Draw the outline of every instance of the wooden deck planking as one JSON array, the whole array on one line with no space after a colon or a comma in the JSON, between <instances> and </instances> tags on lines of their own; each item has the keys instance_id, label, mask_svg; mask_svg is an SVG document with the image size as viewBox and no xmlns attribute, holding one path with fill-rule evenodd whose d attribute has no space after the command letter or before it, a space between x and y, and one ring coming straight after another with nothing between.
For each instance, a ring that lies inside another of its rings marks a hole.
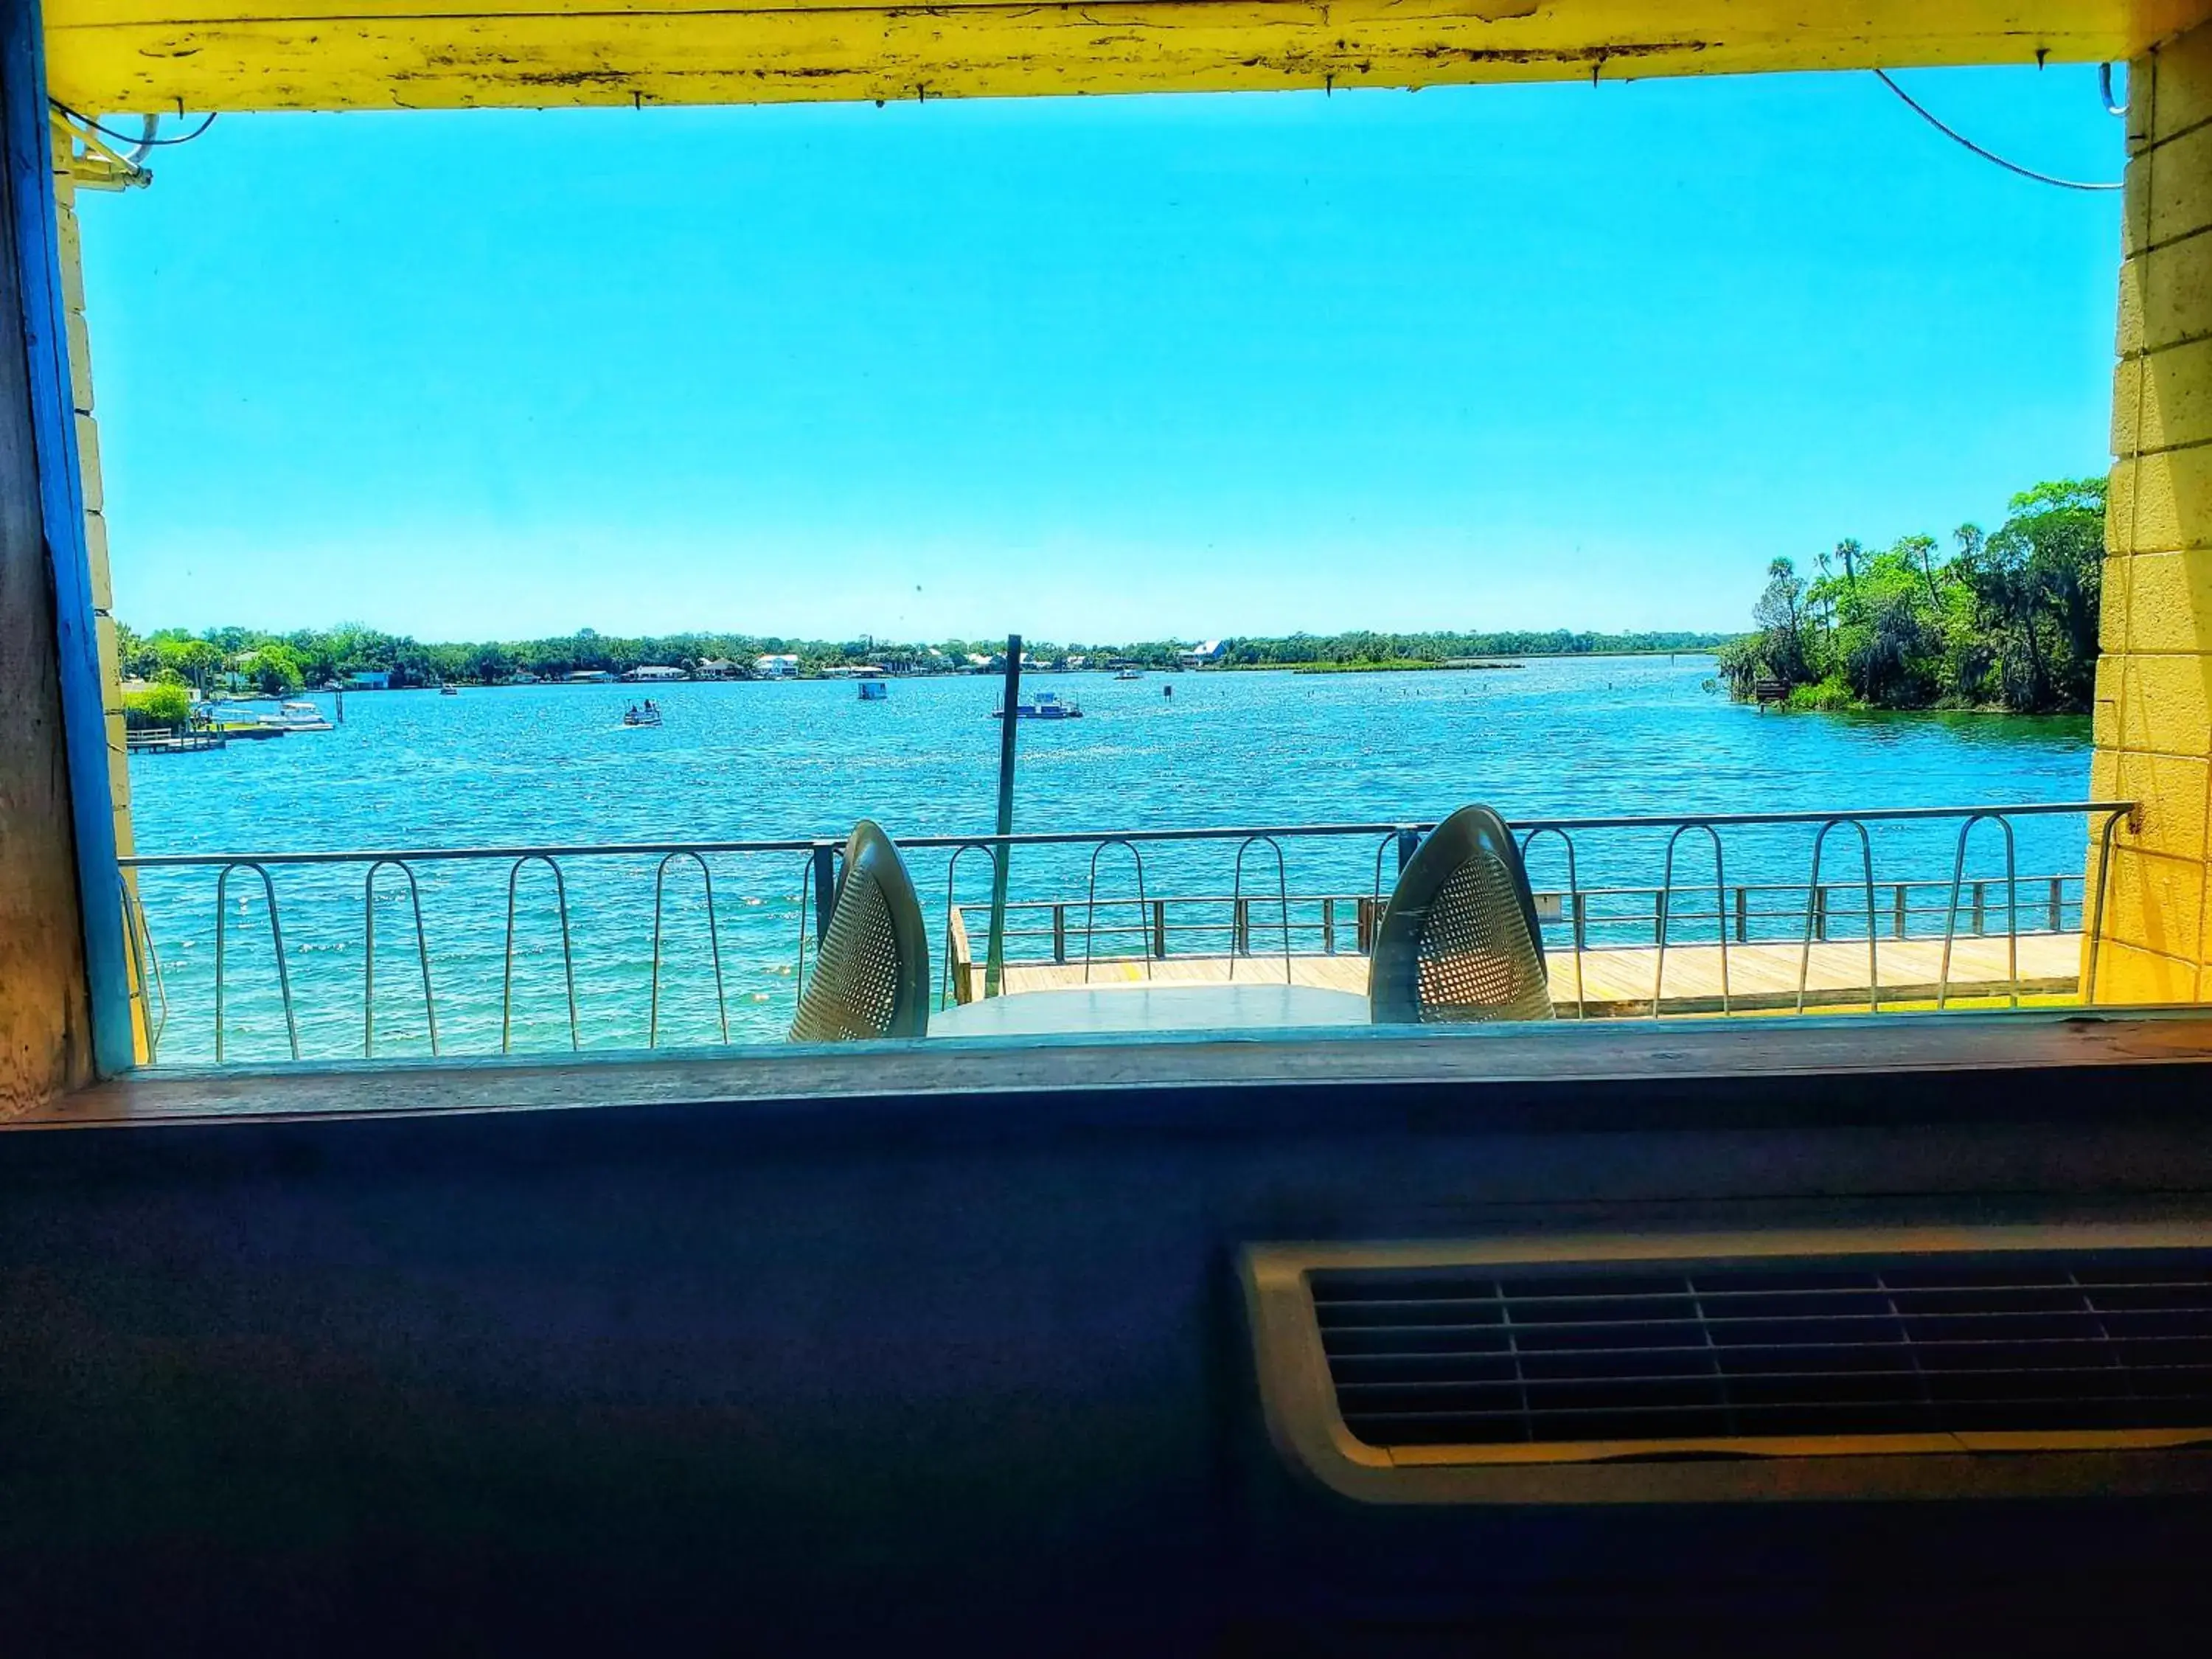
<instances>
[{"instance_id":1,"label":"wooden deck planking","mask_svg":"<svg viewBox=\"0 0 2212 1659\"><path fill-rule=\"evenodd\" d=\"M1171 983L1284 982L1283 957L1257 954L1233 959L1224 956L1172 957L1152 961L1120 957L1084 963L1009 963L1006 970L1007 994L1091 987ZM1729 1006L1755 1012L1795 1009L1803 948L1800 944L1731 944L1725 951ZM1660 962L1656 948L1588 950L1581 953L1581 1004L1588 1013L1649 1012ZM1668 946L1660 1006L1662 1012L1713 1012L1722 1006L1722 947L1707 945ZM1815 943L1805 967L1807 1004L1828 1008L1869 1000L1867 941ZM1942 940L1875 940L1875 969L1886 1000L1932 1000L1942 975ZM2082 938L2076 933L2021 935L2017 943L2019 986L2024 995L2069 995L2077 991ZM1976 937L1953 941L1948 994L1960 1000L2005 995L2011 976L2004 938ZM1289 982L1364 994L1367 988L1367 958L1347 951L1334 955L1296 955L1290 959ZM1559 949L1547 953L1553 1000L1563 1013L1576 1012L1576 952Z\"/></svg>"}]
</instances>

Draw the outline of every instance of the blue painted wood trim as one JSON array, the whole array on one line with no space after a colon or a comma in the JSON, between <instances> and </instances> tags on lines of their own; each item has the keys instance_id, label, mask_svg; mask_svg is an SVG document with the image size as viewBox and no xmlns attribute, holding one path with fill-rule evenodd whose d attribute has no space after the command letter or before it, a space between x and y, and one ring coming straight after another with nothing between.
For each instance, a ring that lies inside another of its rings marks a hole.
<instances>
[{"instance_id":1,"label":"blue painted wood trim","mask_svg":"<svg viewBox=\"0 0 2212 1659\"><path fill-rule=\"evenodd\" d=\"M41 508L54 596L61 697L96 1066L102 1076L125 1073L136 1063L94 611L84 531L84 511L58 255L41 18L38 0L0 0L0 140L11 205L12 248L21 301Z\"/></svg>"}]
</instances>

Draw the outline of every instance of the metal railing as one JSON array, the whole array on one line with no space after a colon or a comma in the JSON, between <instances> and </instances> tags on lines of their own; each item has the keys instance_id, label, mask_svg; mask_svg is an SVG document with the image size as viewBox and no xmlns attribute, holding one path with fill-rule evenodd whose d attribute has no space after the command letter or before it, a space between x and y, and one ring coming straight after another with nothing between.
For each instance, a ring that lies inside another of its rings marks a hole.
<instances>
[{"instance_id":1,"label":"metal railing","mask_svg":"<svg viewBox=\"0 0 2212 1659\"><path fill-rule=\"evenodd\" d=\"M1062 965L1152 960L1195 953L1252 957L1254 933L1281 935L1282 922L1267 920L1282 901L1229 893L1139 894L1130 898L1023 900L1009 902L1006 942L1048 942L1014 959ZM1539 921L1551 937L1564 931L1575 949L1657 947L1692 924L1721 922L1732 944L1798 942L1809 892L1815 942L1826 942L1846 907L1838 901L1848 884L1729 884L1718 911L1710 903L1713 891L1656 886L1534 890ZM1292 937L1312 943L1302 954L1366 954L1382 901L1369 892L1288 894ZM1877 882L1878 938L1902 940L1940 933L1950 904L1922 901L1923 893L1948 896L1949 878L1932 878ZM2081 927L2083 875L2019 877L2013 902L2022 935L2070 933ZM1954 923L1966 936L1985 937L2006 906L2004 878L1975 878L1964 884ZM1141 920L1114 921L1109 913L1133 906ZM1213 920L1192 920L1191 910L1215 913ZM1024 916L1042 919L1039 925L1018 925Z\"/></svg>"},{"instance_id":2,"label":"metal railing","mask_svg":"<svg viewBox=\"0 0 2212 1659\"><path fill-rule=\"evenodd\" d=\"M1009 903L1004 935L1009 966L1080 967L1085 984L1103 966L1136 963L1151 980L1158 964L1190 956L1224 959L1232 981L1240 961L1255 959L1254 934L1273 937L1282 957L1368 955L1384 902L1370 893L1291 893L1285 901L1227 893L1139 896L1133 900L1033 899ZM1719 949L1720 1005L1730 1008L1730 951L1744 945L1802 944L1808 907L1813 944L1863 936L1863 912L1849 908L1850 891L1830 884L1809 890L1802 884L1730 884L1716 908L1711 893L1659 886L1536 890L1534 897L1552 954L1633 951L1651 957L1655 1000L1665 984L1666 957L1688 934L1692 948ZM1954 906L1947 878L1876 883L1875 938L1896 942L1940 938L2027 937L2072 933L2083 927L2084 877L2035 875L2007 884L2002 878L1972 878ZM1137 920L1099 919L1096 910L1137 905ZM1951 975L1948 965L1937 969L1938 1000L1948 1001ZM947 956L950 984L968 967L957 951ZM2006 978L2007 995L2022 982L2015 953ZM965 937L967 916L958 906L955 938ZM1587 1002L1578 979L1572 1006ZM1993 934L1990 922L2001 915L2007 924ZM1799 964L1809 978L1810 956ZM1931 892L1947 902L1923 902ZM1287 902L1287 926L1278 908Z\"/></svg>"},{"instance_id":3,"label":"metal railing","mask_svg":"<svg viewBox=\"0 0 2212 1659\"><path fill-rule=\"evenodd\" d=\"M794 839L143 855L121 860L150 1059L209 1057L225 1065L241 1038L293 1059L428 1053L714 1042L780 1035L834 893L838 841ZM1734 945L1795 942L1808 967L1816 945L1866 941L1871 1006L1882 1001L1875 936L1942 939L1938 1005L1948 1001L1953 941L1987 934L2000 914L2014 954L2023 933L2088 932L2091 990L2104 894L2084 892L2080 875L2021 874L2016 827L2034 824L2056 856L2059 819L2075 818L2106 848L2132 803L2094 801L1874 811L1528 818L1514 824L1532 866L1560 863L1565 881L1536 876L1547 934L1573 950L1577 1008L1583 951L1642 943L1659 953L1653 1012L1669 950L1718 947L1724 991ZM1010 903L1009 960L1073 961L1079 932L1086 972L1105 952L1149 964L1168 955L1170 939L1221 939L1232 977L1263 941L1286 975L1300 942L1366 949L1393 862L1402 870L1431 821L907 837L900 842L923 892L940 896L941 998L955 1000L952 940L965 931L959 887L971 854L989 866L1004 859L1062 895ZM1227 894L1194 876L1189 891L1161 882L1159 866L1212 854L1225 866ZM401 980L380 973L378 908L403 902ZM212 883L211 919L167 888ZM1685 874L1690 837L1712 856L1712 880ZM1645 859L1662 866L1657 883L1619 878ZM1967 868L1975 847L2003 855L2002 868ZM1880 854L1893 872L1878 873L1877 836L1911 839ZM789 986L787 994L745 988L764 975ZM1807 871L1802 882L1773 878L1793 860ZM265 957L246 979L240 950ZM211 1030L186 1015L211 1006ZM1729 880L1729 861L1761 878Z\"/></svg>"}]
</instances>

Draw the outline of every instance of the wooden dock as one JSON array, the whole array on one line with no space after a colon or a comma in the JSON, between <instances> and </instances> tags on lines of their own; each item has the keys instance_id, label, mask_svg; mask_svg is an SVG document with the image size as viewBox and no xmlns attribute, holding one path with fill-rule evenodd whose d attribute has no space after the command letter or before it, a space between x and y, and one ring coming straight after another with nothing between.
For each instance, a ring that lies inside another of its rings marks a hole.
<instances>
[{"instance_id":1,"label":"wooden dock","mask_svg":"<svg viewBox=\"0 0 2212 1659\"><path fill-rule=\"evenodd\" d=\"M130 754L200 752L226 747L229 734L219 730L195 730L185 732L147 730L129 732L126 735L126 751Z\"/></svg>"},{"instance_id":2,"label":"wooden dock","mask_svg":"<svg viewBox=\"0 0 2212 1659\"><path fill-rule=\"evenodd\" d=\"M1261 953L1245 957L1199 956L1095 960L1087 972L1083 963L1013 963L1005 971L1008 995L1091 985L1285 981L1284 957ZM1577 998L1577 952L1568 948L1547 953L1554 1005L1564 1017L1630 1017L1651 1013L1660 952L1644 948L1588 950L1580 953L1581 996ZM1793 943L1732 944L1726 951L1728 1010L1739 1012L1784 1012L1796 1010L1802 945ZM1722 950L1716 945L1678 945L1667 950L1658 1012L1689 1015L1723 1012ZM2045 1002L2077 996L2082 942L2078 933L2022 934L2017 940L2018 992ZM1867 1006L1870 1000L1868 943L1862 940L1814 944L1806 975L1806 1006L1826 1009ZM1942 939L1875 939L1876 969L1884 1004L1932 1004L1942 980ZM1983 1003L2008 997L2013 988L2005 937L1960 938L1953 943L1948 994L1952 1001ZM1346 953L1293 955L1289 961L1289 982L1365 994L1368 959ZM971 965L972 995L981 993L981 964Z\"/></svg>"}]
</instances>

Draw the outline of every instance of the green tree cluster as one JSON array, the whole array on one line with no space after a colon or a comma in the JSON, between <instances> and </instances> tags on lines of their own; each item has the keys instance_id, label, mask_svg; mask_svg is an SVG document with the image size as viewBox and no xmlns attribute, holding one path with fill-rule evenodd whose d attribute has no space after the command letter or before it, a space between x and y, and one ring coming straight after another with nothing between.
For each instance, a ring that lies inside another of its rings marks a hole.
<instances>
[{"instance_id":1,"label":"green tree cluster","mask_svg":"<svg viewBox=\"0 0 2212 1659\"><path fill-rule=\"evenodd\" d=\"M1720 671L1733 696L1749 701L1765 682L1800 708L1997 708L2022 712L2083 711L2091 703L2097 652L2106 490L2103 478L2045 482L2013 497L2005 523L1988 536L1971 523L1954 531L1948 556L1931 536L1912 535L1872 553L1850 539L1820 556L1809 579L1788 558L1773 559L1753 613L1755 631L1722 647Z\"/></svg>"},{"instance_id":2,"label":"green tree cluster","mask_svg":"<svg viewBox=\"0 0 2212 1659\"><path fill-rule=\"evenodd\" d=\"M127 729L180 729L190 722L191 693L182 683L167 682L152 684L145 690L125 694L124 714Z\"/></svg>"},{"instance_id":3,"label":"green tree cluster","mask_svg":"<svg viewBox=\"0 0 2212 1659\"><path fill-rule=\"evenodd\" d=\"M1437 664L1464 659L1510 656L1598 655L1705 650L1721 643L1723 635L1686 631L1652 631L1607 634L1561 629L1404 633L1357 631L1329 635L1295 634L1287 637L1235 639L1224 642L1224 660L1234 666L1273 666Z\"/></svg>"}]
</instances>

